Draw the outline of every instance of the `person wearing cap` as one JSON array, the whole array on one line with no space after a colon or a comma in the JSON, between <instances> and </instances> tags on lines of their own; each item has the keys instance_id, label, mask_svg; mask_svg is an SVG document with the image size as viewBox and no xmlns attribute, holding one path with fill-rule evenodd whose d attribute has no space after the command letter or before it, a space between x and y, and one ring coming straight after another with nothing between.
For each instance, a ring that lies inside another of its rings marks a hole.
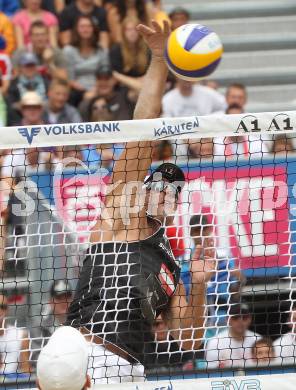
<instances>
[{"instance_id":1,"label":"person wearing cap","mask_svg":"<svg viewBox=\"0 0 296 390\"><path fill-rule=\"evenodd\" d=\"M80 104L79 107L80 112L84 121L91 121L91 106L94 100L101 98L105 99L110 111L112 115L112 120L116 121L121 120L131 120L134 107L134 104L129 95L129 89L121 86L117 81L109 65L99 66L96 72L96 81L94 87L90 91L85 94L84 99Z\"/></svg>"},{"instance_id":2,"label":"person wearing cap","mask_svg":"<svg viewBox=\"0 0 296 390\"><path fill-rule=\"evenodd\" d=\"M46 344L49 338L59 326L60 326L65 322L68 309L70 303L73 297L72 288L69 281L65 279L54 281L51 287L49 304L45 307L45 311L42 313L41 322L32 326L31 334L32 344L32 360L33 364L36 361L42 345Z\"/></svg>"},{"instance_id":3,"label":"person wearing cap","mask_svg":"<svg viewBox=\"0 0 296 390\"><path fill-rule=\"evenodd\" d=\"M142 141L127 143L120 156L115 162L108 194L100 218L92 230L90 238L91 245L84 260L73 301L70 305L66 324L80 329L91 345L91 376L95 383L109 383L144 380L144 369L155 365L157 359L155 338L153 332L153 325L156 318L162 313L168 332L168 336L179 343L180 350L195 350L200 347L203 336L205 294L206 284L213 272L215 265L215 259L209 258L198 259L192 262L192 287L189 300L187 301L184 287L180 280L180 270L165 234L165 216L175 213L185 180L184 172L177 165L170 163L163 163L149 174L152 156L151 142ZM139 24L138 28L152 53L152 58L134 114L134 119L147 119L159 116L168 70L163 54L170 27L165 21L163 30L156 22L152 22L153 28Z\"/></svg>"},{"instance_id":4,"label":"person wearing cap","mask_svg":"<svg viewBox=\"0 0 296 390\"><path fill-rule=\"evenodd\" d=\"M244 303L231 305L229 312L229 326L217 335L207 340L205 347L205 358L207 362L207 369L238 368L244 368L248 360L252 359L252 348L255 342L262 337L258 334L249 330L252 323L252 314L248 305Z\"/></svg>"},{"instance_id":5,"label":"person wearing cap","mask_svg":"<svg viewBox=\"0 0 296 390\"><path fill-rule=\"evenodd\" d=\"M85 390L91 387L91 383L90 378L87 374L87 370L89 361L89 354L87 342L78 330L68 326L64 326L57 329L50 338L48 344L42 349L37 362L37 377L36 382L38 390Z\"/></svg>"},{"instance_id":6,"label":"person wearing cap","mask_svg":"<svg viewBox=\"0 0 296 390\"><path fill-rule=\"evenodd\" d=\"M38 60L34 53L27 52L20 56L19 63L19 73L17 77L12 81L8 90L7 97L8 103L16 109L19 109L19 103L25 93L30 91L34 91L40 96L43 101L45 101L47 97L47 87L48 83L46 79L41 76L38 71L37 64L38 66Z\"/></svg>"},{"instance_id":7,"label":"person wearing cap","mask_svg":"<svg viewBox=\"0 0 296 390\"><path fill-rule=\"evenodd\" d=\"M273 345L275 350L275 356L277 365L295 365L296 361L296 302L292 302L289 309L287 321L287 325L290 330L275 340Z\"/></svg>"}]
</instances>

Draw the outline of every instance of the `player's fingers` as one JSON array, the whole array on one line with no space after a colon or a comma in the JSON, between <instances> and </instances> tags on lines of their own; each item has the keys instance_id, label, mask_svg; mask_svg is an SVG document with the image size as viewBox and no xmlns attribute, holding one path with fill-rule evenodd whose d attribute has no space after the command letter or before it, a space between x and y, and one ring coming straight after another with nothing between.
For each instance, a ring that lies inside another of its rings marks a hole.
<instances>
[{"instance_id":1,"label":"player's fingers","mask_svg":"<svg viewBox=\"0 0 296 390\"><path fill-rule=\"evenodd\" d=\"M141 33L141 34L145 36L146 35L151 35L155 32L152 29L145 25L141 24L140 23L137 27L137 31Z\"/></svg>"},{"instance_id":2,"label":"player's fingers","mask_svg":"<svg viewBox=\"0 0 296 390\"><path fill-rule=\"evenodd\" d=\"M154 20L152 20L152 25L155 30L157 33L161 33L162 31L162 30L159 24Z\"/></svg>"},{"instance_id":3,"label":"player's fingers","mask_svg":"<svg viewBox=\"0 0 296 390\"><path fill-rule=\"evenodd\" d=\"M170 33L170 26L168 21L166 20L164 20L163 25L163 31L166 36L168 36Z\"/></svg>"}]
</instances>

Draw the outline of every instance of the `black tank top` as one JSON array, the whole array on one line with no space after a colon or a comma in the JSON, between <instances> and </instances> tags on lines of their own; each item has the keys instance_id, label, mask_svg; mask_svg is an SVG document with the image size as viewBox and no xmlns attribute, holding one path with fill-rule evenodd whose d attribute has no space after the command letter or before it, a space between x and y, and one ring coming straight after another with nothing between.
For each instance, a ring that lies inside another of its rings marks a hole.
<instances>
[{"instance_id":1,"label":"black tank top","mask_svg":"<svg viewBox=\"0 0 296 390\"><path fill-rule=\"evenodd\" d=\"M156 233L146 239L135 242L110 242L95 244L89 250L84 262L74 298L69 309L67 324L75 327L86 326L92 334L95 334L127 351L131 356L139 361L145 366L155 363L156 346L152 332L152 325L156 317L166 309L179 281L180 273L179 265L177 265L163 227L160 227Z\"/></svg>"}]
</instances>

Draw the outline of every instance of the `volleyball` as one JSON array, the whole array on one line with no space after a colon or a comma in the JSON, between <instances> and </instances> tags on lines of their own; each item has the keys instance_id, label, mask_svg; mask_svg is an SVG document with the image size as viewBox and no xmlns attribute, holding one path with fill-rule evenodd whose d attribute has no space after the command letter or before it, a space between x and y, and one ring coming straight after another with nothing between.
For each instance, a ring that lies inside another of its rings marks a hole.
<instances>
[{"instance_id":1,"label":"volleyball","mask_svg":"<svg viewBox=\"0 0 296 390\"><path fill-rule=\"evenodd\" d=\"M207 77L214 72L221 60L223 52L223 46L219 37L216 33L207 27L199 24L187 24L178 28L171 33L169 37L165 51L165 56L169 69L179 78L191 81L199 80Z\"/></svg>"}]
</instances>

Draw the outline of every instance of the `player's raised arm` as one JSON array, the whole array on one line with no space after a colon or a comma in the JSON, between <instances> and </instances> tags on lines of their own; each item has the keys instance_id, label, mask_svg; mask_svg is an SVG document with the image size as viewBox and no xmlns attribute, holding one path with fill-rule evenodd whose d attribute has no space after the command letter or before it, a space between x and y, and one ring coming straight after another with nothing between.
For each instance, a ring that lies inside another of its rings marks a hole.
<instances>
[{"instance_id":1,"label":"player's raised arm","mask_svg":"<svg viewBox=\"0 0 296 390\"><path fill-rule=\"evenodd\" d=\"M169 34L169 25L165 21L163 30L159 24L153 21L152 28L139 24L138 29L146 43L150 49L152 54L151 62L143 83L134 114L134 119L149 119L158 117L161 109L161 102L165 87L168 70L164 58L165 45ZM151 142L133 142L127 143L125 149L114 165L113 174L113 184L120 181L124 183L131 181L143 181L151 164ZM139 127L139 132L142 130Z\"/></svg>"}]
</instances>

